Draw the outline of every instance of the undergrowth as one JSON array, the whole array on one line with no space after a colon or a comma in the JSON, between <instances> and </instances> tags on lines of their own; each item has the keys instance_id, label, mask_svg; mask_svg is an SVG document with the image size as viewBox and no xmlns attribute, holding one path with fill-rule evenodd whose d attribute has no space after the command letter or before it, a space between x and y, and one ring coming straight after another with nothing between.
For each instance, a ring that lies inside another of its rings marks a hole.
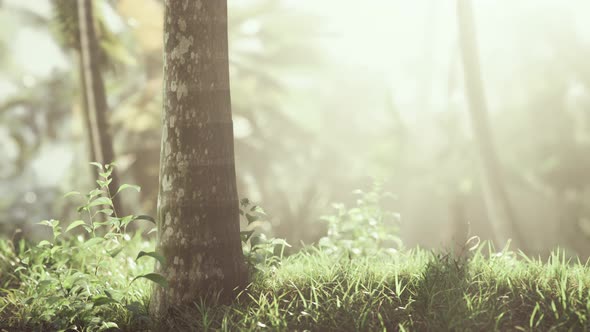
<instances>
[{"instance_id":1,"label":"undergrowth","mask_svg":"<svg viewBox=\"0 0 590 332\"><path fill-rule=\"evenodd\" d=\"M319 249L309 248L283 260L279 266L260 271L232 305L222 305L210 300L198 302L184 310L167 324L172 331L238 330L379 331L582 331L590 329L590 270L586 264L567 261L558 250L547 261L525 258L507 250L495 254L489 245L485 253L476 252L468 261L419 249L391 254L350 259L347 255L338 257ZM65 276L62 286L53 289L30 277L19 280L2 279L3 287L7 284L12 288L3 289L0 299L0 327L11 331L72 329L77 330L94 330L102 328L99 322L112 322L122 331L149 330L151 325L147 310L151 285L144 281L128 285L130 279L121 277L151 270L149 261L133 263L130 255L122 253L121 260L112 263L101 277L112 291L117 303L108 301L98 307L89 297L75 305L68 304L69 299L62 292L73 293ZM15 261L17 256L3 245L1 261ZM134 251L150 245L138 237L130 240ZM46 320L47 315L52 315L52 321ZM2 265L4 275L8 266ZM94 289L97 294L102 290Z\"/></svg>"},{"instance_id":2,"label":"undergrowth","mask_svg":"<svg viewBox=\"0 0 590 332\"><path fill-rule=\"evenodd\" d=\"M291 331L430 331L582 331L590 329L590 267L578 261L567 260L563 252L558 250L544 261L505 249L498 252L489 244L477 244L455 256L418 249L403 249L391 227L395 227L395 215L380 210L379 203L384 194L377 188L361 195L355 207L338 206L336 215L326 218L330 231L318 246L310 246L287 258L282 258L282 250L286 244L283 240L269 239L253 231L257 222L264 217L264 210L243 199L239 208L249 227L242 232L245 257L254 271L252 280L230 306L211 299L197 301L166 322L157 322L159 326L166 325L170 331L246 330ZM149 298L152 287L165 287L167 281L152 273L154 260L164 260L153 250L155 242L139 235L129 236L125 226L137 219L151 219L146 216L119 217L111 210L108 188L109 167L101 170L100 187L86 195L79 211L87 217L63 226L58 220L48 220L40 223L51 231L50 237L40 243L0 241L0 331L155 331L155 322L149 316Z\"/></svg>"},{"instance_id":3,"label":"undergrowth","mask_svg":"<svg viewBox=\"0 0 590 332\"><path fill-rule=\"evenodd\" d=\"M474 253L469 260L455 258L418 249L380 256L362 257L335 256L320 249L309 248L283 260L279 266L260 271L232 305L222 305L214 302L197 302L169 322L170 329L180 331L235 330L388 331L562 331L581 331L590 329L590 269L586 264L567 261L558 250L546 261L526 258L506 250L496 254L492 249ZM96 307L89 298L82 308L70 305L60 294L61 290L43 289L43 285L26 279L18 281L2 278L3 288L7 283L12 289L4 289L0 298L0 327L9 330L56 330L70 327L74 330L95 330L101 328L91 319L85 322L82 316L98 317L118 325L118 330L129 331L150 330L148 311L150 284L142 281L128 286L129 279L123 276L148 271L151 267L147 261L135 263L124 253L121 260L109 267L110 273L100 275L113 290L127 290L119 303L109 302ZM16 256L3 245L2 260L15 260ZM137 250L149 245L138 238L129 240ZM54 317L50 325L43 317L49 306ZM47 292L54 292L60 299L49 297ZM64 301L59 306L51 305L51 301Z\"/></svg>"},{"instance_id":4,"label":"undergrowth","mask_svg":"<svg viewBox=\"0 0 590 332\"><path fill-rule=\"evenodd\" d=\"M280 268L260 274L231 307L212 303L198 303L183 314L172 327L179 330L204 331L208 330L331 331L566 331L582 331L590 329L590 269L585 265L566 261L558 250L545 262L523 258L517 259L515 254L506 250L497 254L486 245L486 253L477 252L468 260L417 249L393 255L366 257L351 259L346 256L336 257L321 250L309 249L284 260Z\"/></svg>"},{"instance_id":5,"label":"undergrowth","mask_svg":"<svg viewBox=\"0 0 590 332\"><path fill-rule=\"evenodd\" d=\"M80 219L65 224L59 220L44 220L38 223L40 227L47 227L51 233L49 238L36 243L6 241L0 245L0 274L2 278L0 287L0 327L5 325L11 329L21 330L62 331L85 329L94 331L109 330L124 325L146 326L149 321L145 304L149 293L134 281L148 279L165 287L167 282L161 275L151 272L153 264L137 264L149 258L164 260L158 254L150 250L150 243L141 239L139 233L133 240L126 231L130 223L142 219L154 222L150 216L117 216L112 199L128 188L140 191L138 186L123 184L114 194L109 191L113 166L93 163L98 169L97 187L84 196L76 191L65 195L78 197Z\"/></svg>"}]
</instances>

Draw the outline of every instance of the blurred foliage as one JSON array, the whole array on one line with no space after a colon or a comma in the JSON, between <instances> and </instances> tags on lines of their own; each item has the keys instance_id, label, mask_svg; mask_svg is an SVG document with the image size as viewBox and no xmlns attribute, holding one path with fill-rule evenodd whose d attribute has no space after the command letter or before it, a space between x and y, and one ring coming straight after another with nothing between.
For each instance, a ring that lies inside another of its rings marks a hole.
<instances>
[{"instance_id":1,"label":"blurred foliage","mask_svg":"<svg viewBox=\"0 0 590 332\"><path fill-rule=\"evenodd\" d=\"M383 74L335 61L336 56L330 55L320 38L326 34L324 19L277 0L229 0L230 69L236 142L236 158L240 196L263 204L273 224L269 234L285 238L294 246L319 240L327 228L316 217L327 212L328 201L344 201L350 206L350 190L371 184L370 175L389 178L385 189L398 194L396 208L407 222L400 224L400 235L408 247L417 243L434 247L465 234L487 234L473 142L460 99L460 72L452 58L448 67L448 95L440 97L438 111L409 109L396 98L399 87ZM585 64L590 46L578 37L577 26L562 10L553 12L547 3L534 8L534 15L519 7L510 12L511 21L527 15L527 23L501 42L519 46L489 60L488 40L482 39L482 64L492 110L491 119L510 192L522 229L531 230L532 245L540 254L561 243L584 257L590 255L590 145L590 72ZM89 186L91 178L87 164L79 98L75 9L64 0L52 0L48 13L12 1L0 4L0 17L4 30L0 32L0 144L4 162L0 163L0 232L7 232L30 221L68 213L68 204L58 199L64 188ZM162 1L153 0L96 1L97 24L100 34L111 123L122 181L140 184L143 190L140 197L126 201L147 215L155 212L158 183L162 65ZM33 31L58 49L64 63L43 74L31 73L12 51L12 39L15 31ZM510 59L504 68L487 68L486 64L503 57ZM418 65L407 69L412 75L426 70ZM58 159L60 165L38 166ZM499 33L509 26L495 26ZM367 64L376 55L367 54Z\"/></svg>"},{"instance_id":2,"label":"blurred foliage","mask_svg":"<svg viewBox=\"0 0 590 332\"><path fill-rule=\"evenodd\" d=\"M400 215L383 209L383 201L387 198L395 198L391 193L383 192L382 184L375 183L371 191L365 192L359 190L355 192L358 197L355 207L347 209L344 204L334 204L337 213L321 218L329 224L327 234L319 240L319 247L329 254L336 254L341 256L356 257L372 256L384 252L390 254L396 253L402 246L398 227Z\"/></svg>"},{"instance_id":3,"label":"blurred foliage","mask_svg":"<svg viewBox=\"0 0 590 332\"><path fill-rule=\"evenodd\" d=\"M109 27L104 18L104 10L99 10L108 5L102 0L91 1L94 7L95 19L97 37L100 45L98 59L102 68L109 69L114 69L115 64L119 64L130 65L134 64L134 60L129 53L121 41ZM78 5L77 1L65 0L51 0L53 12L53 16L47 24L53 33L57 42L66 50L72 49L80 53L80 37L78 11Z\"/></svg>"},{"instance_id":4,"label":"blurred foliage","mask_svg":"<svg viewBox=\"0 0 590 332\"><path fill-rule=\"evenodd\" d=\"M286 197L294 184L279 185L273 178L306 177L308 172L300 166L311 160L310 151L299 144L312 145L314 133L308 131L297 119L285 114L281 105L287 94L282 77L288 69L292 71L321 63L319 54L314 51L310 35L317 33L317 22L310 21L302 28L295 31L289 31L301 19L301 15L290 11L277 1L256 1L255 5L245 6L233 2L230 18L231 60L233 109L236 119L236 149L241 192L253 193L257 199L272 202L269 198L279 194ZM124 179L140 184L144 189L139 203L144 212L153 213L156 204L160 138L160 122L162 66L161 51L161 22L163 15L161 2L125 0L112 3L101 1L95 3L105 69L118 69L108 71L107 83L112 125L120 168ZM69 85L73 88L58 87L39 83L22 90L31 93L53 94L57 92L69 94L58 99L46 94L36 99L28 95L20 97L12 103L4 103L3 107L12 113L18 111L15 102L22 101L33 105L20 118L3 111L12 120L2 122L15 130L9 134L18 142L19 149L14 161L7 165L13 167L13 177L20 174L23 181L25 167L46 143L57 141L67 146L69 140L77 138L76 154L83 157L85 145L82 138L77 83L77 67L72 65L65 73L52 77L56 84ZM53 0L51 17L35 19L34 24L52 31L54 40L66 51L79 49L76 9L69 1ZM40 121L49 130L64 132L63 137L45 137L36 126L30 129L33 133L28 141L19 138L35 123L28 119L34 116L52 116L50 121ZM279 201L269 209L276 211L284 208L283 204L296 204L292 209L309 208L309 202L297 203L298 196L289 194L292 198L286 203ZM106 18L110 9L115 13L119 22L116 29L109 29ZM86 173L81 170L83 158L74 158L73 164L75 172ZM18 224L25 220L7 215L1 219ZM47 99L55 104L46 105L48 111L34 112ZM21 15L31 18L40 15L21 9ZM302 182L302 190L315 185ZM65 127L66 122L74 130L69 132ZM61 111L60 116L53 115L56 109ZM78 63L74 56L70 63ZM130 65L130 57L136 65ZM9 213L15 209L2 210Z\"/></svg>"}]
</instances>

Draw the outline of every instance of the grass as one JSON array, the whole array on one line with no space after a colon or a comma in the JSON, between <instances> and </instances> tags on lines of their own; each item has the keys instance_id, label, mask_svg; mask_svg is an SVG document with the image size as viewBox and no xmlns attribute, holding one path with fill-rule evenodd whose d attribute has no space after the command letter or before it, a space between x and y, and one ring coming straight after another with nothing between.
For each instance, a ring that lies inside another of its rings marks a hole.
<instances>
[{"instance_id":1,"label":"grass","mask_svg":"<svg viewBox=\"0 0 590 332\"><path fill-rule=\"evenodd\" d=\"M586 264L568 261L559 250L547 260L533 259L507 251L495 253L489 247L483 246L468 259L458 259L417 249L397 253L355 258L348 256L336 257L318 249L310 248L285 259L278 268L268 267L258 274L247 289L243 291L232 305L217 304L213 301L200 301L178 313L174 320L160 322L175 331L237 330L302 331L500 331L565 330L580 331L590 329L590 269ZM29 255L27 269L14 270L28 258L16 253L8 241L0 242L0 331L95 330L120 330L127 331L150 330L152 325L147 314L151 284L142 279L130 284L133 276L150 270L153 262L141 259L135 262L131 253L150 245L136 237L130 241L125 250L106 265L97 268L92 264L95 279L87 279L85 287L75 288L76 282L68 281L76 272L83 271L88 254L82 251L70 257L53 257L56 268L37 265ZM45 282L59 272L62 285ZM61 260L67 260L71 270L65 270Z\"/></svg>"}]
</instances>

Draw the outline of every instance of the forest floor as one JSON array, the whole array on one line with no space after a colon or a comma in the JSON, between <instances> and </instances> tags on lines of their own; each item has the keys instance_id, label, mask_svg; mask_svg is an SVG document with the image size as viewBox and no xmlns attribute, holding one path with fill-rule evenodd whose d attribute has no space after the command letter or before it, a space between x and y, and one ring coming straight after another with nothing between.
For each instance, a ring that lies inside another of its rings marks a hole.
<instances>
[{"instance_id":1,"label":"forest floor","mask_svg":"<svg viewBox=\"0 0 590 332\"><path fill-rule=\"evenodd\" d=\"M566 330L581 331L590 329L590 268L583 263L567 261L561 252L556 252L547 260L532 259L507 251L496 253L488 249L471 252L469 257L460 259L419 249L368 257L334 256L314 248L308 248L283 260L278 266L266 266L255 276L251 285L230 305L217 304L213 301L196 303L170 322L168 331L244 330L295 331L493 331ZM147 311L152 283L141 279L130 284L133 275L149 272L154 262L146 259L135 260L128 249L108 260L93 264L87 254L72 254L62 257L59 250L26 251L24 247L15 250L7 240L0 243L0 331L77 331L113 330L132 331L153 330ZM131 238L135 252L150 245L141 240Z\"/></svg>"}]
</instances>

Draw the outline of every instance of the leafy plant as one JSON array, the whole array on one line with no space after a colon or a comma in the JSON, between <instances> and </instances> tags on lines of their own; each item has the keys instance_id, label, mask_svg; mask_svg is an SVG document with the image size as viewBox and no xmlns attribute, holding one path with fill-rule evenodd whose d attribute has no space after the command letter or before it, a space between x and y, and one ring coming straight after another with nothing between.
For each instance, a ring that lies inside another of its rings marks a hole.
<instances>
[{"instance_id":1,"label":"leafy plant","mask_svg":"<svg viewBox=\"0 0 590 332\"><path fill-rule=\"evenodd\" d=\"M260 232L256 233L256 227L263 222L267 215L261 207L252 203L247 197L240 201L240 217L245 220L247 226L246 230L241 231L242 246L244 255L247 263L251 269L263 270L266 267L275 267L279 265L284 253L284 247L291 247L284 239L272 238L267 238L265 234Z\"/></svg>"},{"instance_id":2,"label":"leafy plant","mask_svg":"<svg viewBox=\"0 0 590 332\"><path fill-rule=\"evenodd\" d=\"M337 212L333 215L321 217L328 223L328 231L326 236L320 239L319 246L328 253L345 254L352 256L358 256L369 255L384 251L393 252L402 247L401 239L397 236L398 232L399 214L382 210L381 203L383 199L393 197L391 193L383 192L381 183L375 183L371 191L365 192L357 189L354 193L360 197L356 201L356 206L348 209L344 204L333 204Z\"/></svg>"},{"instance_id":3,"label":"leafy plant","mask_svg":"<svg viewBox=\"0 0 590 332\"><path fill-rule=\"evenodd\" d=\"M24 301L29 310L12 313L13 318L25 323L33 319L44 324L42 328L56 330L68 326L67 330L83 327L93 330L104 330L117 327L117 323L106 317L113 317L112 311L118 312L129 320L147 320L147 310L137 310L140 297L132 283L141 277L152 281L163 287L167 287L167 282L163 276L153 273L140 273L129 275L130 271L139 270L134 268L138 259L145 256L154 258L163 263L163 258L154 252L140 251L135 261L131 260L127 255L120 255L133 240L125 231L130 223L137 220L155 221L150 216L132 215L119 217L114 210L112 199L126 189L140 190L140 187L125 184L119 187L116 193L112 194L108 190L114 165L104 165L93 163L98 169L98 187L85 195L75 192L69 193L65 196L82 196L85 203L78 208L80 219L72 222L65 226L58 219L44 220L38 224L51 228L51 237L47 240L43 240L27 249L21 249L17 255L13 278L20 283L19 287L6 290L6 307L23 308L20 302ZM23 297L22 291L28 292L27 296ZM134 241L141 241L139 234Z\"/></svg>"}]
</instances>

